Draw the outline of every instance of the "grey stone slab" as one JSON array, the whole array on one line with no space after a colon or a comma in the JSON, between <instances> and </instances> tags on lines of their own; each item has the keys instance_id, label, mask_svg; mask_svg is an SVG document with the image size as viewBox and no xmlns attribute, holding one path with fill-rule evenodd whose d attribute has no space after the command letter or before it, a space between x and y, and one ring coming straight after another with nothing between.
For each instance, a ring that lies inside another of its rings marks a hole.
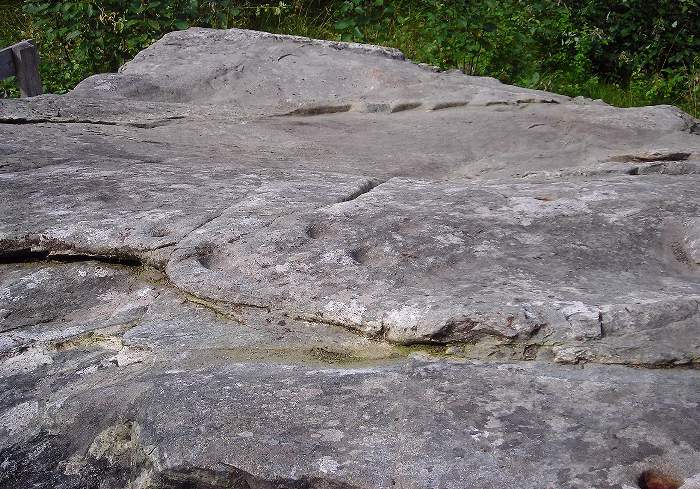
<instances>
[{"instance_id":1,"label":"grey stone slab","mask_svg":"<svg viewBox=\"0 0 700 489\"><path fill-rule=\"evenodd\" d=\"M18 293L24 301L45 302L59 282L79 299L84 312L122 319L98 329L76 329L79 319L73 310L32 327L0 334L16 343L0 357L0 451L2 487L163 487L402 487L605 488L632 487L643 470L659 468L682 480L700 472L697 416L699 376L692 370L642 370L623 367L565 367L538 362L502 363L466 361L418 350L408 355L337 329L289 320L281 327L276 316L260 309L231 318L186 298L150 271L87 261L6 266L0 276L0 292L5 310L13 308ZM15 286L21 282L33 285L19 291Z\"/></svg>"},{"instance_id":2,"label":"grey stone slab","mask_svg":"<svg viewBox=\"0 0 700 489\"><path fill-rule=\"evenodd\" d=\"M672 106L617 109L600 102L509 86L492 79L416 65L392 49L236 30L193 29L169 34L114 73L91 76L69 94L0 101L0 487L175 489L196 488L634 488L649 469L691 487L700 474L700 433L697 422L700 345L700 122Z\"/></svg>"},{"instance_id":3,"label":"grey stone slab","mask_svg":"<svg viewBox=\"0 0 700 489\"><path fill-rule=\"evenodd\" d=\"M224 223L213 220L178 245L166 270L177 285L196 294L232 302L282 308L307 318L341 325L398 342L431 341L474 341L493 335L506 339L527 339L537 336L543 341L598 340L685 323L693 330L698 321L698 268L688 244L696 234L698 209L697 178L689 176L681 181L628 178L588 181L584 184L464 183L441 184L393 179L352 200L287 217L258 233L217 237L207 226L218 228ZM191 253L202 239L211 245L201 253ZM696 345L688 358L697 358Z\"/></svg>"}]
</instances>

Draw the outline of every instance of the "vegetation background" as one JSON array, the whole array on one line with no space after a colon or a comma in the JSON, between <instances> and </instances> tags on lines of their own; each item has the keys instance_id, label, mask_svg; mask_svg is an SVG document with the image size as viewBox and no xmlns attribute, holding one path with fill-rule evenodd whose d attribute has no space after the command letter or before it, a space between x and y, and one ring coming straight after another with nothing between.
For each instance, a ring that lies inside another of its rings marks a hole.
<instances>
[{"instance_id":1,"label":"vegetation background","mask_svg":"<svg viewBox=\"0 0 700 489\"><path fill-rule=\"evenodd\" d=\"M469 74L493 76L509 84L601 99L618 107L668 103L676 105L697 117L700 113L700 0L354 0L261 2L253 0L94 0L36 1L0 0L0 46L7 46L23 38L32 38L38 43L42 57L41 70L46 92L64 93L86 77L97 72L111 72L168 31L196 26L220 28L239 27L328 39L364 42L396 47L412 59L446 68L459 68ZM16 96L13 80L0 83L0 95Z\"/></svg>"}]
</instances>

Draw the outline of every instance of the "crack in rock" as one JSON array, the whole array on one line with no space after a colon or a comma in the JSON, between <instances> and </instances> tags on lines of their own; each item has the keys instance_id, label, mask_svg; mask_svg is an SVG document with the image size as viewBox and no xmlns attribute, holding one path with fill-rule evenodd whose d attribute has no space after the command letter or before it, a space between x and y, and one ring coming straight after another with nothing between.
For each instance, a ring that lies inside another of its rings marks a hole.
<instances>
[{"instance_id":1,"label":"crack in rock","mask_svg":"<svg viewBox=\"0 0 700 489\"><path fill-rule=\"evenodd\" d=\"M353 201L361 196L370 192L378 187L383 184L388 182L390 180L369 180L364 183L354 192L340 200L336 203L341 203Z\"/></svg>"},{"instance_id":2,"label":"crack in rock","mask_svg":"<svg viewBox=\"0 0 700 489\"><path fill-rule=\"evenodd\" d=\"M114 121L94 119L67 118L55 117L0 117L0 124L20 125L39 124L79 124L94 125L123 126L148 129L159 127L169 124L175 120L184 119L186 116L171 116L165 118L148 121Z\"/></svg>"},{"instance_id":3,"label":"crack in rock","mask_svg":"<svg viewBox=\"0 0 700 489\"><path fill-rule=\"evenodd\" d=\"M74 262L93 261L105 263L136 267L144 266L142 259L138 255L121 251L113 254L106 254L74 252L68 249L57 251L46 249L30 247L32 248L19 248L0 251L0 264L10 264L31 263L49 261L63 262L67 263Z\"/></svg>"}]
</instances>

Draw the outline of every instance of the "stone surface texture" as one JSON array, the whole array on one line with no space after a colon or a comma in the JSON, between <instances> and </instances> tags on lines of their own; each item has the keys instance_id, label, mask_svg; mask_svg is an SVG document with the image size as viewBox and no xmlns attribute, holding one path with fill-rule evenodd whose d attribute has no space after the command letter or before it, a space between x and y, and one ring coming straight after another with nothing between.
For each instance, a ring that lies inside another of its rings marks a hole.
<instances>
[{"instance_id":1,"label":"stone surface texture","mask_svg":"<svg viewBox=\"0 0 700 489\"><path fill-rule=\"evenodd\" d=\"M235 30L192 29L168 34L113 74L91 76L66 95L0 101L0 488L259 489L491 488L508 489L631 489L644 471L657 470L687 488L699 487L700 473L700 122L671 106L617 109L600 102L504 85L495 80L415 64L393 49Z\"/></svg>"}]
</instances>

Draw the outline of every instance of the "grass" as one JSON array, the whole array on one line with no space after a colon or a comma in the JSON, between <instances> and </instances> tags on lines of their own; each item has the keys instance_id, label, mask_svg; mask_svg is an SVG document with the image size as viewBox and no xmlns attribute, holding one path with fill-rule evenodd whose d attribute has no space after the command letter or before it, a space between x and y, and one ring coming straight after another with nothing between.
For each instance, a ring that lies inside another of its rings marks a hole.
<instances>
[{"instance_id":1,"label":"grass","mask_svg":"<svg viewBox=\"0 0 700 489\"><path fill-rule=\"evenodd\" d=\"M580 95L593 99L599 99L615 107L636 107L665 104L678 107L696 118L700 117L700 81L696 81L689 89L685 97L652 97L643 92L646 87L642 84L635 88L622 88L616 84L602 83L593 83L574 89L565 85L552 85L543 89L574 97Z\"/></svg>"}]
</instances>

